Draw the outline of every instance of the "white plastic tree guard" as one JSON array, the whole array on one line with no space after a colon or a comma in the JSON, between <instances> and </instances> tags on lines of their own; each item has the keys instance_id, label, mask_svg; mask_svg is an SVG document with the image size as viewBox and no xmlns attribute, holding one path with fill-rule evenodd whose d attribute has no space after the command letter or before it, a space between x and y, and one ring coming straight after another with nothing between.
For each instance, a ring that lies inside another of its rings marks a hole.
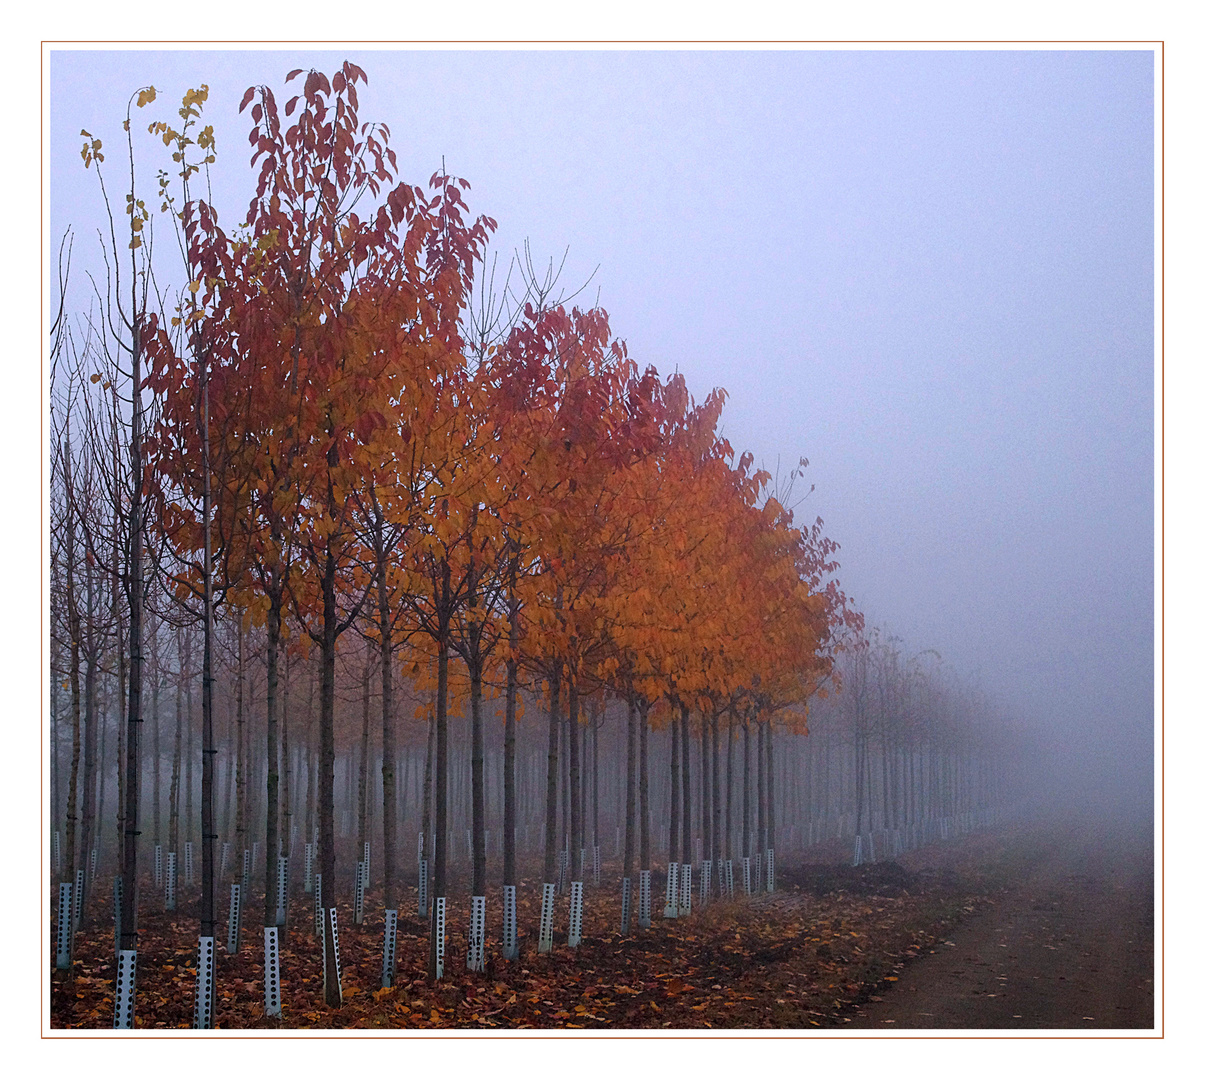
<instances>
[{"instance_id":1,"label":"white plastic tree guard","mask_svg":"<svg viewBox=\"0 0 1205 1080\"><path fill-rule=\"evenodd\" d=\"M582 847L579 851L579 871L578 878L584 882L584 879L586 875L586 848Z\"/></svg>"},{"instance_id":2,"label":"white plastic tree guard","mask_svg":"<svg viewBox=\"0 0 1205 1080\"><path fill-rule=\"evenodd\" d=\"M553 927L553 908L555 892L555 883L545 882L542 889L542 898L539 930L538 953L549 953L552 949Z\"/></svg>"},{"instance_id":3,"label":"white plastic tree guard","mask_svg":"<svg viewBox=\"0 0 1205 1080\"><path fill-rule=\"evenodd\" d=\"M250 865L249 870L252 870L260 865L258 856L259 842L255 840L252 845ZM248 873L248 881L250 876Z\"/></svg>"},{"instance_id":4,"label":"white plastic tree guard","mask_svg":"<svg viewBox=\"0 0 1205 1080\"><path fill-rule=\"evenodd\" d=\"M424 846L425 840L424 833L420 831L418 834L417 851L417 857L419 862L421 863L425 856L425 850Z\"/></svg>"},{"instance_id":5,"label":"white plastic tree guard","mask_svg":"<svg viewBox=\"0 0 1205 1080\"><path fill-rule=\"evenodd\" d=\"M264 932L265 978L264 982L265 1002L265 1016L279 1016L281 1012L280 977L279 963L278 930L277 926L266 926Z\"/></svg>"},{"instance_id":6,"label":"white plastic tree guard","mask_svg":"<svg viewBox=\"0 0 1205 1080\"><path fill-rule=\"evenodd\" d=\"M476 895L471 898L467 959L467 970L475 972L483 971L485 966L484 943L486 898L482 895Z\"/></svg>"},{"instance_id":7,"label":"white plastic tree guard","mask_svg":"<svg viewBox=\"0 0 1205 1080\"><path fill-rule=\"evenodd\" d=\"M73 907L72 900L72 882L62 882L59 887L57 914L56 953L56 969L63 970L70 969L73 937L72 928Z\"/></svg>"},{"instance_id":8,"label":"white plastic tree guard","mask_svg":"<svg viewBox=\"0 0 1205 1080\"><path fill-rule=\"evenodd\" d=\"M191 841L185 842L185 884L191 887L195 883L194 872L193 845Z\"/></svg>"},{"instance_id":9,"label":"white plastic tree guard","mask_svg":"<svg viewBox=\"0 0 1205 1080\"><path fill-rule=\"evenodd\" d=\"M358 861L356 866L355 881L353 893L353 924L362 926L364 914L364 865L363 861Z\"/></svg>"},{"instance_id":10,"label":"white plastic tree guard","mask_svg":"<svg viewBox=\"0 0 1205 1080\"><path fill-rule=\"evenodd\" d=\"M711 860L702 860L701 865L700 893L699 897L701 907L706 905L709 901L710 897L712 864Z\"/></svg>"},{"instance_id":11,"label":"white plastic tree guard","mask_svg":"<svg viewBox=\"0 0 1205 1080\"><path fill-rule=\"evenodd\" d=\"M243 849L241 881L240 882L244 893L248 890L250 881L251 871L251 853L250 849Z\"/></svg>"},{"instance_id":12,"label":"white plastic tree guard","mask_svg":"<svg viewBox=\"0 0 1205 1080\"><path fill-rule=\"evenodd\" d=\"M157 890L163 887L163 853L161 844L154 845L154 858L153 867L154 883Z\"/></svg>"},{"instance_id":13,"label":"white plastic tree guard","mask_svg":"<svg viewBox=\"0 0 1205 1080\"><path fill-rule=\"evenodd\" d=\"M671 862L668 867L666 887L666 900L662 917L669 918L678 918L678 891L679 863Z\"/></svg>"},{"instance_id":14,"label":"white plastic tree guard","mask_svg":"<svg viewBox=\"0 0 1205 1080\"><path fill-rule=\"evenodd\" d=\"M505 959L515 959L518 955L516 885L503 885L503 955Z\"/></svg>"},{"instance_id":15,"label":"white plastic tree guard","mask_svg":"<svg viewBox=\"0 0 1205 1080\"><path fill-rule=\"evenodd\" d=\"M227 950L228 954L233 955L239 951L241 935L241 886L236 883L231 885L228 925Z\"/></svg>"},{"instance_id":16,"label":"white plastic tree guard","mask_svg":"<svg viewBox=\"0 0 1205 1080\"><path fill-rule=\"evenodd\" d=\"M113 1028L118 1029L131 1029L134 1025L135 988L136 966L136 950L119 950L117 957L117 972L114 1019Z\"/></svg>"},{"instance_id":17,"label":"white plastic tree guard","mask_svg":"<svg viewBox=\"0 0 1205 1080\"><path fill-rule=\"evenodd\" d=\"M287 921L288 879L288 868L289 860L287 855L279 855L277 862L276 915L275 920L276 926L284 926Z\"/></svg>"},{"instance_id":18,"label":"white plastic tree guard","mask_svg":"<svg viewBox=\"0 0 1205 1080\"><path fill-rule=\"evenodd\" d=\"M52 846L53 864L53 873L57 875L61 873L61 843L59 830L54 830Z\"/></svg>"},{"instance_id":19,"label":"white plastic tree guard","mask_svg":"<svg viewBox=\"0 0 1205 1080\"><path fill-rule=\"evenodd\" d=\"M365 841L363 847L364 881L365 890L368 889L371 879L370 873L371 863L370 841Z\"/></svg>"},{"instance_id":20,"label":"white plastic tree guard","mask_svg":"<svg viewBox=\"0 0 1205 1080\"><path fill-rule=\"evenodd\" d=\"M383 949L382 988L386 989L392 987L396 961L398 910L388 908L385 912L385 923Z\"/></svg>"},{"instance_id":21,"label":"white plastic tree guard","mask_svg":"<svg viewBox=\"0 0 1205 1080\"><path fill-rule=\"evenodd\" d=\"M444 972L444 962L446 943L446 897L435 897L434 911L436 942L436 954L435 975L436 979L442 979Z\"/></svg>"},{"instance_id":22,"label":"white plastic tree guard","mask_svg":"<svg viewBox=\"0 0 1205 1080\"><path fill-rule=\"evenodd\" d=\"M583 896L584 882L579 880L571 882L570 887L569 923L567 943L570 948L576 948L580 945L581 939L583 915Z\"/></svg>"},{"instance_id":23,"label":"white plastic tree guard","mask_svg":"<svg viewBox=\"0 0 1205 1080\"><path fill-rule=\"evenodd\" d=\"M753 855L753 873L754 891L760 893L762 890L762 858L760 850Z\"/></svg>"},{"instance_id":24,"label":"white plastic tree guard","mask_svg":"<svg viewBox=\"0 0 1205 1080\"><path fill-rule=\"evenodd\" d=\"M691 915L692 871L691 863L683 863L680 868L680 877L678 891L678 908L680 915L687 916Z\"/></svg>"},{"instance_id":25,"label":"white plastic tree guard","mask_svg":"<svg viewBox=\"0 0 1205 1080\"><path fill-rule=\"evenodd\" d=\"M96 880L98 856L98 848L91 849L87 881L90 890Z\"/></svg>"},{"instance_id":26,"label":"white plastic tree guard","mask_svg":"<svg viewBox=\"0 0 1205 1080\"><path fill-rule=\"evenodd\" d=\"M863 863L863 848L861 835L859 833L855 838L853 857L853 866L857 867Z\"/></svg>"},{"instance_id":27,"label":"white plastic tree guard","mask_svg":"<svg viewBox=\"0 0 1205 1080\"><path fill-rule=\"evenodd\" d=\"M734 881L733 862L731 858L725 861L725 877L726 891L729 898L734 897Z\"/></svg>"},{"instance_id":28,"label":"white plastic tree guard","mask_svg":"<svg viewBox=\"0 0 1205 1080\"><path fill-rule=\"evenodd\" d=\"M639 928L649 928L651 924L651 871L642 869L639 873L638 924Z\"/></svg>"},{"instance_id":29,"label":"white plastic tree guard","mask_svg":"<svg viewBox=\"0 0 1205 1080\"><path fill-rule=\"evenodd\" d=\"M328 987L332 978L337 991L339 1002L342 1003L341 975L341 964L339 952L339 941L336 908L330 908L322 909L320 920L322 931L320 937L323 959L323 983L325 1000ZM329 969L327 957L327 940L326 936L328 924L330 928L334 966L333 974Z\"/></svg>"},{"instance_id":30,"label":"white plastic tree guard","mask_svg":"<svg viewBox=\"0 0 1205 1080\"><path fill-rule=\"evenodd\" d=\"M627 936L630 932L631 902L631 877L623 877L621 888L621 925L620 930L621 936Z\"/></svg>"},{"instance_id":31,"label":"white plastic tree guard","mask_svg":"<svg viewBox=\"0 0 1205 1080\"><path fill-rule=\"evenodd\" d=\"M322 874L316 874L314 881L314 914L315 936L321 938L323 932L322 925L323 921L322 908Z\"/></svg>"},{"instance_id":32,"label":"white plastic tree guard","mask_svg":"<svg viewBox=\"0 0 1205 1080\"><path fill-rule=\"evenodd\" d=\"M601 865L600 847L594 844L592 853L593 857L592 863L593 881L596 888L600 885Z\"/></svg>"},{"instance_id":33,"label":"white plastic tree guard","mask_svg":"<svg viewBox=\"0 0 1205 1080\"><path fill-rule=\"evenodd\" d=\"M176 905L177 879L178 875L177 864L177 853L172 851L167 853L167 865L164 886L164 905L166 911L175 911Z\"/></svg>"},{"instance_id":34,"label":"white plastic tree guard","mask_svg":"<svg viewBox=\"0 0 1205 1080\"><path fill-rule=\"evenodd\" d=\"M83 868L77 868L73 891L71 927L73 932L78 930L81 916L85 875Z\"/></svg>"},{"instance_id":35,"label":"white plastic tree guard","mask_svg":"<svg viewBox=\"0 0 1205 1080\"><path fill-rule=\"evenodd\" d=\"M428 861L424 858L419 865L418 904L418 914L420 918L428 918Z\"/></svg>"},{"instance_id":36,"label":"white plastic tree guard","mask_svg":"<svg viewBox=\"0 0 1205 1080\"><path fill-rule=\"evenodd\" d=\"M305 894L310 894L313 892L314 882L313 874L314 870L314 846L312 842L305 843L304 860L304 890Z\"/></svg>"},{"instance_id":37,"label":"white plastic tree guard","mask_svg":"<svg viewBox=\"0 0 1205 1080\"><path fill-rule=\"evenodd\" d=\"M193 1028L198 1029L208 1029L213 1027L214 966L215 939L211 936L199 938L196 997L194 1005Z\"/></svg>"},{"instance_id":38,"label":"white plastic tree guard","mask_svg":"<svg viewBox=\"0 0 1205 1080\"><path fill-rule=\"evenodd\" d=\"M775 890L774 855L774 848L768 848L766 855L766 891L772 894Z\"/></svg>"},{"instance_id":39,"label":"white plastic tree guard","mask_svg":"<svg viewBox=\"0 0 1205 1080\"><path fill-rule=\"evenodd\" d=\"M750 895L752 891L751 868L751 861L748 855L742 858L742 879L744 891L746 895Z\"/></svg>"}]
</instances>

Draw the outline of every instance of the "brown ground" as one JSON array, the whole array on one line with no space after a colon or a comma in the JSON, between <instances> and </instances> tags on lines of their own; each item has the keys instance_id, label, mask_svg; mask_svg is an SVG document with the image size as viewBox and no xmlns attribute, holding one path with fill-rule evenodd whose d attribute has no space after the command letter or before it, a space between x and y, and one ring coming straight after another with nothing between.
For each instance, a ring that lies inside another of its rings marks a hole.
<instances>
[{"instance_id":1,"label":"brown ground","mask_svg":"<svg viewBox=\"0 0 1205 1080\"><path fill-rule=\"evenodd\" d=\"M293 905L293 926L282 952L282 1021L263 1019L262 940L252 918L246 919L242 950L227 957L223 922L218 945L218 1022L221 1027L423 1028L427 1027L766 1028L1080 1027L1149 1028L1153 1025L1153 913L1150 845L1092 828L1047 824L1008 827L915 851L894 862L852 869L843 848L808 853L827 861L781 867L778 893L712 904L687 919L663 920L656 902L652 928L618 938L617 866L604 866L603 889L587 895L583 945L573 952L564 945L564 901L558 901L556 947L550 956L536 956L532 937L538 918L537 885L520 887L521 957L512 963L494 959L482 976L463 972L467 901L454 896L450 904L447 978L434 988L425 983L426 925L413 918L413 890L404 890L396 987L379 991L380 894L370 893L366 924L357 929L340 910L345 1004L334 1012L321 1005L321 963L305 903ZM143 891L137 986L137 1026L189 1027L195 978L196 897L190 897L170 920L149 887ZM52 1027L110 1027L112 1020L113 938L100 902L94 900L94 925L79 933L72 976L51 970ZM497 933L498 903L492 895L487 933ZM654 877L655 901L664 888Z\"/></svg>"},{"instance_id":2,"label":"brown ground","mask_svg":"<svg viewBox=\"0 0 1205 1080\"><path fill-rule=\"evenodd\" d=\"M1024 860L983 909L966 919L944 943L906 967L889 993L867 1001L851 1020L851 1026L913 1028L1079 1028L1152 1029L1154 1025L1153 966L1153 863L1150 843L1121 831L1082 823L1054 831L1051 825L1029 830L1030 843L1015 850Z\"/></svg>"}]
</instances>

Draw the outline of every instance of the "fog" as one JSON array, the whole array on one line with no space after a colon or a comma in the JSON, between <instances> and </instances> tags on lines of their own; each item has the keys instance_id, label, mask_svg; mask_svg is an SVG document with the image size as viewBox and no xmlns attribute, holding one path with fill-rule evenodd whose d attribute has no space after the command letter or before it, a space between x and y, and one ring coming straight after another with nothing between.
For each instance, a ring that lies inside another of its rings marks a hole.
<instances>
[{"instance_id":1,"label":"fog","mask_svg":"<svg viewBox=\"0 0 1205 1080\"><path fill-rule=\"evenodd\" d=\"M808 457L797 518L820 518L841 547L841 582L868 620L902 638L909 652L937 649L947 669L1039 735L1046 779L1065 798L1149 816L1152 800L1154 660L1154 66L1149 52L351 52L345 54L369 74L359 117L389 124L402 178L422 186L441 165L471 181L470 208L497 219L500 269L525 239L540 263L568 251L561 281L604 305L637 362L683 372L696 397L726 387L725 432L738 454L747 449L773 473ZM55 51L51 54L50 240L53 250L67 225L75 230L70 311L87 305L86 267L98 268L99 188L79 157L81 128L105 140L107 180L121 209L121 123L130 94L149 82L161 97L135 119L142 196L156 207L154 171L171 163L144 129L152 119L170 120L185 89L207 82L218 145L213 194L228 229L242 219L252 187L246 120L236 110L246 86L265 82L285 101L284 73L297 66L332 71L345 53Z\"/></svg>"}]
</instances>

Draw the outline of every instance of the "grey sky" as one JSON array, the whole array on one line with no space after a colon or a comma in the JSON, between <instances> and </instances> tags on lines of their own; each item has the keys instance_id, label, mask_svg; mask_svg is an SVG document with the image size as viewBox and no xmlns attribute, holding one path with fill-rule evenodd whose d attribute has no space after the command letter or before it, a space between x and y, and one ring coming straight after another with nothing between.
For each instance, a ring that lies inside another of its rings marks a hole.
<instances>
[{"instance_id":1,"label":"grey sky","mask_svg":"<svg viewBox=\"0 0 1205 1080\"><path fill-rule=\"evenodd\" d=\"M422 186L441 161L473 184L469 206L499 220L496 248L505 255L527 237L541 259L571 248L564 280L575 285L601 264L592 286L638 363L681 369L698 398L718 384L730 391L725 434L772 469L806 455L816 491L798 511L805 522L818 515L841 545L842 581L872 622L885 624L913 649L937 648L957 673L978 681L1003 705L1148 768L1153 686L1153 60L1151 52L358 52L349 54L369 75L360 117L389 123L402 177ZM51 238L75 225L77 264L92 258L98 206L95 178L81 167L79 129L86 128L115 150L127 97L148 82L162 92L144 119L168 119L185 88L207 81L219 143L216 199L228 226L241 220L251 188L245 118L235 115L244 88L265 81L284 99L283 76L293 66L333 70L344 52L54 52L51 61ZM144 194L153 198L155 145L145 136ZM116 183L118 155L105 162Z\"/></svg>"}]
</instances>

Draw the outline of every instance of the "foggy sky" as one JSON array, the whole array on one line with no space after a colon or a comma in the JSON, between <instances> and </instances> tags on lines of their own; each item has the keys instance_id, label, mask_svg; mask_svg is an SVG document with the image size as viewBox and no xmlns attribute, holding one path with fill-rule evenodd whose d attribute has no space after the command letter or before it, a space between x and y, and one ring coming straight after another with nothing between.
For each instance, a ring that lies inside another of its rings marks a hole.
<instances>
[{"instance_id":1,"label":"foggy sky","mask_svg":"<svg viewBox=\"0 0 1205 1080\"><path fill-rule=\"evenodd\" d=\"M770 471L809 458L800 522L820 517L842 547L840 579L869 621L903 637L906 650L938 649L952 673L983 688L1008 713L1042 725L1056 748L1077 748L1105 782L1151 784L1154 567L1153 55L1149 52L289 52L52 52L51 62L51 248L69 223L75 228L74 307L86 302L81 267L95 264L99 194L79 155L81 127L105 139L109 188L123 205L118 144L127 98L150 82L161 98L136 118L144 198L156 208L154 171L171 163L144 129L152 119L172 120L182 92L206 81L218 144L214 199L227 229L243 219L253 182L240 99L248 84L268 82L283 104L287 70L313 66L330 73L347 56L368 72L359 118L389 123L401 178L423 186L441 164L471 182L470 209L497 218L501 264L526 237L541 261L570 249L562 281L574 287L598 270L581 302L601 301L638 364L683 372L697 399L717 385L729 391L724 428L737 453L747 449Z\"/></svg>"}]
</instances>

